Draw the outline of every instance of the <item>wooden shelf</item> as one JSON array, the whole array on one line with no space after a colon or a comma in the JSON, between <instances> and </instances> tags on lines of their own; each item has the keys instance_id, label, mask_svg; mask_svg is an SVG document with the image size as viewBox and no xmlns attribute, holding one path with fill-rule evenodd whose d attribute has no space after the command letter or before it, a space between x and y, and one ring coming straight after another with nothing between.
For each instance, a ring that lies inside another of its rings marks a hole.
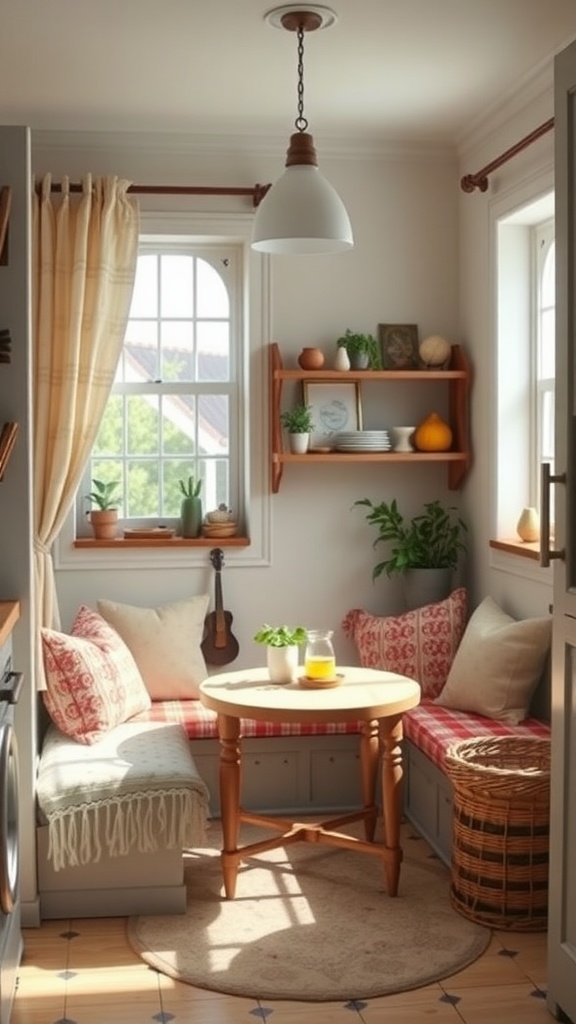
<instances>
[{"instance_id":1,"label":"wooden shelf","mask_svg":"<svg viewBox=\"0 0 576 1024\"><path fill-rule=\"evenodd\" d=\"M284 369L278 345L272 342L269 349L270 395L270 433L272 488L275 494L279 491L284 465L295 463L317 464L322 463L378 463L382 464L443 463L447 465L449 488L455 490L461 486L470 467L471 457L468 432L469 410L470 369L460 346L453 344L450 368L446 370L352 371ZM387 382L410 384L434 381L448 386L449 420L453 435L452 449L447 452L428 453L422 452L350 453L340 452L293 454L284 450L283 435L280 418L283 384L289 381L334 381Z\"/></svg>"},{"instance_id":2,"label":"wooden shelf","mask_svg":"<svg viewBox=\"0 0 576 1024\"><path fill-rule=\"evenodd\" d=\"M175 536L171 538L148 539L119 537L107 540L97 540L91 537L74 539L74 547L87 549L104 548L181 548L246 547L250 545L250 538L243 536L236 536L225 538L215 538L201 537L192 539Z\"/></svg>"}]
</instances>

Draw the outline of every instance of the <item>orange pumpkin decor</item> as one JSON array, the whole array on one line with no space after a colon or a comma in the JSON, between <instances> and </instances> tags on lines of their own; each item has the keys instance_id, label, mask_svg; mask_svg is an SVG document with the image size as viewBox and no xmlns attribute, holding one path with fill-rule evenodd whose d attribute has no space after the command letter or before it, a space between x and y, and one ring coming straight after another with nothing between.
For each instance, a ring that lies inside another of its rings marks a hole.
<instances>
[{"instance_id":1,"label":"orange pumpkin decor","mask_svg":"<svg viewBox=\"0 0 576 1024\"><path fill-rule=\"evenodd\" d=\"M417 428L412 439L413 443L418 450L426 452L437 452L446 451L450 449L452 442L452 432L449 426L443 421L439 415L435 413L431 413Z\"/></svg>"}]
</instances>

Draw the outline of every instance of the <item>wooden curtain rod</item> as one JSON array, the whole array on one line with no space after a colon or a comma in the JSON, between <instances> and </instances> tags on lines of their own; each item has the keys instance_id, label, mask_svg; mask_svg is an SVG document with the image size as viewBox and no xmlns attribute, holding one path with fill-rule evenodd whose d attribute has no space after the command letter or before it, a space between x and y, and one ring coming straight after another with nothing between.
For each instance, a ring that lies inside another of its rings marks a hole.
<instances>
[{"instance_id":1,"label":"wooden curtain rod","mask_svg":"<svg viewBox=\"0 0 576 1024\"><path fill-rule=\"evenodd\" d=\"M254 208L258 206L270 188L271 184L263 185L257 184L252 187L217 187L153 185L129 185L127 193L153 195L210 195L251 196ZM83 185L79 183L70 183L68 187L70 192L79 193L83 191ZM62 185L54 182L51 186L51 192L57 193L62 192ZM37 186L37 191L41 191L41 187Z\"/></svg>"},{"instance_id":2,"label":"wooden curtain rod","mask_svg":"<svg viewBox=\"0 0 576 1024\"><path fill-rule=\"evenodd\" d=\"M462 177L460 184L463 191L471 193L477 188L482 192L486 192L488 188L488 175L540 138L554 127L554 117L545 122L521 140L475 174L468 174Z\"/></svg>"}]
</instances>

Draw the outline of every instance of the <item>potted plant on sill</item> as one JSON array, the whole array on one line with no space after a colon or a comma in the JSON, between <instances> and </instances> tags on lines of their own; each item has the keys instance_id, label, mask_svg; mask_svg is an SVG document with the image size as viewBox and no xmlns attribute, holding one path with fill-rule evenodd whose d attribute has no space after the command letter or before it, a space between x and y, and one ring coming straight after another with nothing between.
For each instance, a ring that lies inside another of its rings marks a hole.
<instances>
[{"instance_id":1,"label":"potted plant on sill","mask_svg":"<svg viewBox=\"0 0 576 1024\"><path fill-rule=\"evenodd\" d=\"M350 368L354 370L370 369L379 370L382 366L381 356L377 341L371 334L354 333L348 328L344 335L337 339L337 348L345 348L350 361Z\"/></svg>"},{"instance_id":2,"label":"potted plant on sill","mask_svg":"<svg viewBox=\"0 0 576 1024\"><path fill-rule=\"evenodd\" d=\"M200 495L203 480L190 475L187 480L179 479L179 486L183 496L181 503L181 537L186 538L196 538L200 536L202 528L202 503Z\"/></svg>"},{"instance_id":3,"label":"potted plant on sill","mask_svg":"<svg viewBox=\"0 0 576 1024\"><path fill-rule=\"evenodd\" d=\"M117 531L119 495L118 490L121 482L114 480L106 482L98 479L92 478L92 490L86 497L95 507L88 514L92 526L95 539L114 539Z\"/></svg>"},{"instance_id":4,"label":"potted plant on sill","mask_svg":"<svg viewBox=\"0 0 576 1024\"><path fill-rule=\"evenodd\" d=\"M290 627L286 625L274 626L265 623L253 637L254 642L267 646L267 666L271 682L279 684L285 684L294 681L297 675L299 647L307 640L307 631L303 626Z\"/></svg>"},{"instance_id":5,"label":"potted plant on sill","mask_svg":"<svg viewBox=\"0 0 576 1024\"><path fill-rule=\"evenodd\" d=\"M291 452L295 454L302 454L307 452L309 444L310 435L314 428L314 423L311 412L311 407L303 403L298 403L290 409L283 411L280 415L281 422L289 434L290 448Z\"/></svg>"},{"instance_id":6,"label":"potted plant on sill","mask_svg":"<svg viewBox=\"0 0 576 1024\"><path fill-rule=\"evenodd\" d=\"M444 507L438 499L424 504L424 510L406 523L395 498L389 504L383 501L376 505L367 497L354 503L368 509L366 516L368 522L377 528L378 535L373 545L389 540L393 545L389 557L376 564L372 572L372 579L376 579L385 571L387 575L401 574L403 578L405 599L408 608L414 608L443 599L449 594L452 580L452 575L458 566L460 555L466 552L467 527L453 506Z\"/></svg>"}]
</instances>

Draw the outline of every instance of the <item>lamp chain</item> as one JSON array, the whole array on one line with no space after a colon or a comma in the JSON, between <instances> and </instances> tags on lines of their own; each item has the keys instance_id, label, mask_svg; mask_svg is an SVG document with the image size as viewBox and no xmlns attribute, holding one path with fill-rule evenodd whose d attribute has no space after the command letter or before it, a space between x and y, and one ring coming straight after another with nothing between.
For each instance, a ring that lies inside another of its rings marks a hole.
<instances>
[{"instance_id":1,"label":"lamp chain","mask_svg":"<svg viewBox=\"0 0 576 1024\"><path fill-rule=\"evenodd\" d=\"M308 121L304 115L304 83L303 79L304 71L304 26L300 24L297 31L298 45L298 115L295 121L295 126L299 132L305 132L308 126Z\"/></svg>"}]
</instances>

